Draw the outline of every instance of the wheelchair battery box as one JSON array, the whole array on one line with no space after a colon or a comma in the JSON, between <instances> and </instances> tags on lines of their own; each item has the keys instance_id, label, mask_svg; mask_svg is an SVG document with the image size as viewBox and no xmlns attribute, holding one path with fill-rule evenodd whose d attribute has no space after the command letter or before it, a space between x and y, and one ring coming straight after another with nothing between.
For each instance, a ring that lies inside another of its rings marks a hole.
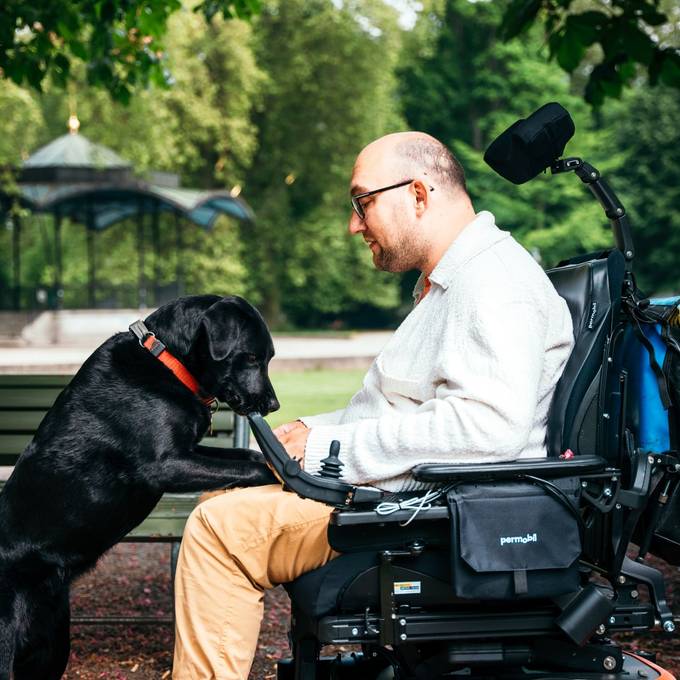
<instances>
[{"instance_id":1,"label":"wheelchair battery box","mask_svg":"<svg viewBox=\"0 0 680 680\"><path fill-rule=\"evenodd\" d=\"M447 497L451 518L451 581L457 597L484 600L551 597L578 590L579 584L578 560L581 553L581 533L575 510L580 488L579 479L559 479L559 487L551 484L552 489L528 482L461 484L449 492Z\"/></svg>"}]
</instances>

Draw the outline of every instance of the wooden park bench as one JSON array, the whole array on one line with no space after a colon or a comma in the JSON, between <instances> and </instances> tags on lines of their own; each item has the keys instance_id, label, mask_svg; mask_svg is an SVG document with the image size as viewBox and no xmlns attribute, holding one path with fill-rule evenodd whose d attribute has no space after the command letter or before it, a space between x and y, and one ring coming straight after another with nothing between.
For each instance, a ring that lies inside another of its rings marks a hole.
<instances>
[{"instance_id":1,"label":"wooden park bench","mask_svg":"<svg viewBox=\"0 0 680 680\"><path fill-rule=\"evenodd\" d=\"M0 493L17 459L31 440L40 423L58 395L73 376L65 375L0 375ZM125 537L125 542L167 542L171 544L171 575L173 579L181 538L186 520L196 504L200 494L169 493L164 495L149 516ZM210 446L247 448L249 443L249 427L245 417L235 415L226 405L220 403L220 407L213 417L212 435L203 439L202 444ZM170 617L73 617L73 623L148 623L171 622Z\"/></svg>"}]
</instances>

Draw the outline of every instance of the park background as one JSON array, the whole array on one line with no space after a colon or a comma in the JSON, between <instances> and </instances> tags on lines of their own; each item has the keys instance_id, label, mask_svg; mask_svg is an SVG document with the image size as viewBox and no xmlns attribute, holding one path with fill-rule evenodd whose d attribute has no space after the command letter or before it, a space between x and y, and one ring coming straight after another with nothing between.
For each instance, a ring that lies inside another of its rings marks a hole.
<instances>
[{"instance_id":1,"label":"park background","mask_svg":"<svg viewBox=\"0 0 680 680\"><path fill-rule=\"evenodd\" d=\"M680 273L674 257L680 238L680 138L678 90L662 83L652 89L642 77L594 110L582 97L586 81L600 55L594 45L569 75L550 53L540 24L506 43L497 36L507 2L454 0L395 5L378 0L291 0L264 3L260 13L247 21L215 17L210 24L187 5L170 16L165 46L172 86L136 90L127 105L112 100L108 92L86 85L90 72L74 63L67 88L43 80L42 94L0 79L0 166L14 168L40 146L65 133L70 112L80 118L80 133L127 158L141 176L152 171L177 172L184 187L232 189L254 209L255 224L236 224L222 216L211 233L197 228L186 230L186 293L218 292L244 295L262 310L273 329L392 327L409 311L414 273L397 276L374 271L366 245L345 233L349 215L348 182L354 157L366 143L387 132L415 128L432 134L451 147L466 169L469 189L477 209L487 209L547 267L568 256L609 246L612 239L602 210L574 176L545 176L517 188L499 177L482 160L483 149L507 126L549 101L560 101L574 117L577 133L565 152L587 158L611 181L632 218L638 254L636 269L641 287L650 293L680 291ZM97 276L111 286L136 285L135 229L125 221L97 234ZM22 231L22 287L50 286L54 279L54 251L48 216L27 220ZM76 307L84 305L87 282L86 235L81 225L63 224L63 288ZM175 272L171 216L161 216L161 283L171 282ZM0 289L12 287L11 221L0 227ZM664 27L664 41L680 44L677 2L666 2L672 21ZM154 264L150 256L145 263L150 278Z\"/></svg>"},{"instance_id":2,"label":"park background","mask_svg":"<svg viewBox=\"0 0 680 680\"><path fill-rule=\"evenodd\" d=\"M216 16L210 22L189 2L170 15L163 41L163 78L151 86L109 91L85 65L74 59L67 77L4 73L0 81L0 161L2 189L11 193L15 169L38 148L65 133L68 117L77 114L81 134L130 161L141 178L156 172L176 173L185 187L229 190L252 207L256 220L246 224L220 216L212 230L187 229L184 255L185 293L243 294L262 311L278 339L353 339L360 330L393 329L410 309L415 272L397 275L375 271L363 240L347 235L349 178L355 154L372 139L395 130L416 129L434 134L454 151L466 169L469 190L477 210L488 209L546 268L566 257L611 246L611 232L600 207L576 177L544 175L519 188L498 177L481 160L486 146L507 126L549 101L559 101L573 116L577 132L565 152L592 162L613 185L631 217L637 250L636 271L641 287L651 294L680 293L680 274L675 255L680 244L680 69L669 69L653 88L640 65L648 48L639 36L628 35L625 44L631 55L625 83L609 79L594 97L590 79L602 61L602 45L588 39L588 25L576 26L583 39L555 45L536 21L517 37L503 40L500 30L510 3L503 0L392 0L265 0L245 19ZM119 547L75 590L76 608L167 609L170 585L163 546ZM172 630L158 629L77 630L68 678L168 678ZM44 300L36 293L53 285L56 265L50 218L13 208L0 226L0 300L8 300L13 283L13 214L22 217L21 283L36 314ZM361 384L362 367L354 364L343 370L319 358L313 371L308 363L281 365L272 376L283 406L273 425L300 414L337 407ZM125 221L96 235L97 279L122 291L135 289L138 281L135 228ZM65 221L62 227L64 308L87 308L87 242L83 226ZM279 592L268 598L267 620L251 678L272 678L272 659L285 650L286 598ZM177 270L170 218L160 216L160 261L146 260L148 279L158 271L161 284L172 284ZM668 20L645 28L654 43L680 47L680 8L675 0L653 2ZM572 12L613 11L625 2L583 0L557 3ZM660 660L680 668L677 642L663 644ZM59 348L40 347L46 355Z\"/></svg>"}]
</instances>

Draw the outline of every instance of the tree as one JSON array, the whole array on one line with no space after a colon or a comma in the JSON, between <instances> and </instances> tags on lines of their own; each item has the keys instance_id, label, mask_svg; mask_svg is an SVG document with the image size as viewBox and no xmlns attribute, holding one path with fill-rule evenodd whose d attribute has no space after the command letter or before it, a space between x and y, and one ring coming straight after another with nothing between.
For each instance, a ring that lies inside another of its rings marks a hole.
<instances>
[{"instance_id":1,"label":"tree","mask_svg":"<svg viewBox=\"0 0 680 680\"><path fill-rule=\"evenodd\" d=\"M624 98L625 112L611 123L614 134L613 143L619 149L624 161L618 170L616 179L612 184L631 216L633 237L636 248L635 270L641 287L649 294L670 293L678 294L680 290L680 275L677 264L677 254L680 250L680 130L677 123L677 112L680 108L680 93L676 89L662 86L653 91L640 88L630 92Z\"/></svg>"},{"instance_id":2,"label":"tree","mask_svg":"<svg viewBox=\"0 0 680 680\"><path fill-rule=\"evenodd\" d=\"M397 283L392 276L373 271L368 251L351 242L345 232L350 208L347 187L353 160L362 147L377 136L402 127L394 95L395 82L393 73L400 43L396 12L379 0L359 0L337 7L329 0L290 0L267 4L254 25L259 63L268 76L263 101L254 119L259 131L257 154L244 186L244 196L257 209L256 227L242 229L255 300L261 304L270 323L282 322L284 311L292 321L303 324L318 321L321 315L350 310L366 302L375 308L397 305Z\"/></svg>"},{"instance_id":3,"label":"tree","mask_svg":"<svg viewBox=\"0 0 680 680\"><path fill-rule=\"evenodd\" d=\"M88 84L106 89L115 100L127 103L133 90L153 83L162 86L172 83L172 76L165 63L164 40L170 16L181 8L181 0L72 0L66 1L42 0L15 0L0 4L0 74L20 85L28 85L40 92L48 74L58 85L65 86L72 77L74 63L85 64ZM196 8L209 22L216 16L248 18L259 11L260 0L203 0Z\"/></svg>"},{"instance_id":4,"label":"tree","mask_svg":"<svg viewBox=\"0 0 680 680\"><path fill-rule=\"evenodd\" d=\"M607 97L619 97L624 86L631 85L642 67L646 70L651 86L659 83L680 89L680 52L677 42L669 39L680 19L680 8L676 2L667 2L667 12L659 0L612 0L608 2L588 3L584 11L574 11L574 0L512 0L505 13L501 33L507 41L523 33L541 17L550 48L550 55L568 74L573 72L588 58L595 64L588 76L584 94L587 102L599 108ZM595 45L598 49L596 54L592 49Z\"/></svg>"}]
</instances>

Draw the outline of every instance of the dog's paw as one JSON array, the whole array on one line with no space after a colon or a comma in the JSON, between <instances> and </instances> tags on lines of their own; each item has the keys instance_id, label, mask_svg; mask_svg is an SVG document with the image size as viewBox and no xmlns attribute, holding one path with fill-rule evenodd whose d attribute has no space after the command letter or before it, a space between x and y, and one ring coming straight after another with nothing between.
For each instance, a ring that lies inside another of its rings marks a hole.
<instances>
[{"instance_id":1,"label":"dog's paw","mask_svg":"<svg viewBox=\"0 0 680 680\"><path fill-rule=\"evenodd\" d=\"M259 486L275 484L279 484L279 480L264 460L264 457L261 463L259 462L255 463L252 477L247 480L247 486Z\"/></svg>"}]
</instances>

